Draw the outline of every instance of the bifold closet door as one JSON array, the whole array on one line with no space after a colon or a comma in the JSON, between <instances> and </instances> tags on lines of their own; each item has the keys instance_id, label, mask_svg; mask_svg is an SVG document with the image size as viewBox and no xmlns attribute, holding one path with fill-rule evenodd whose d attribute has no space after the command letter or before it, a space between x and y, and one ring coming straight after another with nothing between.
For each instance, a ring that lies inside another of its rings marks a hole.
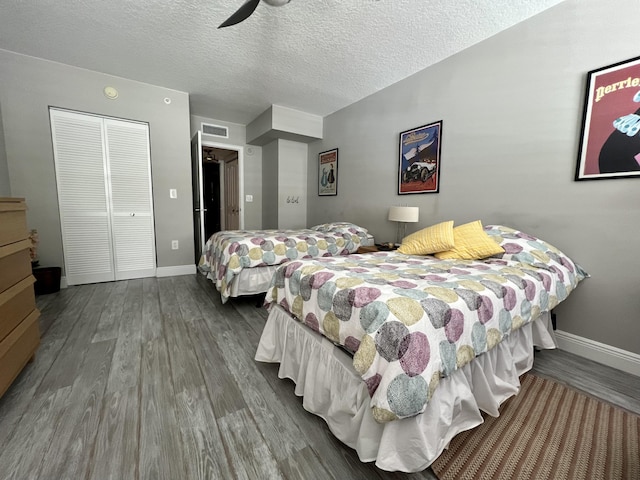
<instances>
[{"instance_id":1,"label":"bifold closet door","mask_svg":"<svg viewBox=\"0 0 640 480\"><path fill-rule=\"evenodd\" d=\"M100 282L155 275L156 262L151 187L148 125L59 110L50 109L65 264L65 274L68 285Z\"/></svg>"}]
</instances>

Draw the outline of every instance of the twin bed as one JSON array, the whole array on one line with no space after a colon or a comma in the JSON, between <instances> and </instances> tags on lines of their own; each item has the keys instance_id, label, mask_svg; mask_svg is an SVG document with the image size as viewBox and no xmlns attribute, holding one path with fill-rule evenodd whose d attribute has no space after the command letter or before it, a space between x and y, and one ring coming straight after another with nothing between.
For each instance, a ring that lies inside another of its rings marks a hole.
<instances>
[{"instance_id":1,"label":"twin bed","mask_svg":"<svg viewBox=\"0 0 640 480\"><path fill-rule=\"evenodd\" d=\"M361 245L373 245L373 239L363 227L347 222L333 222L315 226L309 229L291 230L238 230L217 232L208 239L202 253L198 268L213 282L220 293L223 303L234 297L264 293L268 290L271 279L277 267L282 264L293 260L310 258L347 255L356 252Z\"/></svg>"},{"instance_id":2,"label":"twin bed","mask_svg":"<svg viewBox=\"0 0 640 480\"><path fill-rule=\"evenodd\" d=\"M502 226L488 226L483 229L505 252L482 260L438 259L430 255L406 255L395 252L294 258L276 268L265 301L270 311L255 357L256 361L280 363L279 376L295 381L295 394L303 397L304 408L324 419L336 438L355 450L362 462L374 462L382 470L412 472L425 470L443 451L455 435L483 423L481 411L497 417L499 405L519 390L519 377L532 367L534 346L546 349L556 347L549 311L566 298L587 274L561 251L534 236Z\"/></svg>"}]
</instances>

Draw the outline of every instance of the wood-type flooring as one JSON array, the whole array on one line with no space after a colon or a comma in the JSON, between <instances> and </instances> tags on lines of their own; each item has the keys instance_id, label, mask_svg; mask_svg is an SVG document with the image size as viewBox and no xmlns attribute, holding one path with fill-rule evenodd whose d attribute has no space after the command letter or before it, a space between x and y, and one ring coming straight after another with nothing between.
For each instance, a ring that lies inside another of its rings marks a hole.
<instances>
[{"instance_id":1,"label":"wood-type flooring","mask_svg":"<svg viewBox=\"0 0 640 480\"><path fill-rule=\"evenodd\" d=\"M41 314L42 342L34 361L27 366L0 401L0 480L44 479L131 480L260 479L435 479L430 469L414 474L381 471L372 464L361 464L355 452L333 437L323 420L305 411L290 381L277 378L277 365L257 363L253 356L268 312L256 306L256 298L234 299L223 305L212 283L197 274L177 277L141 279L70 287L59 292L36 298ZM538 352L534 372L568 384L640 414L640 382L638 378L561 351Z\"/></svg>"}]
</instances>

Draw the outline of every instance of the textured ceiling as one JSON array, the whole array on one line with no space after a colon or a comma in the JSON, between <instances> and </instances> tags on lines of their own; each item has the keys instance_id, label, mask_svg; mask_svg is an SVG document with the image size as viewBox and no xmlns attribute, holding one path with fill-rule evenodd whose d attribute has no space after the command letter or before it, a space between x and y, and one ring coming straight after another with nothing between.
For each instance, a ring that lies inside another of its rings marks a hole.
<instances>
[{"instance_id":1,"label":"textured ceiling","mask_svg":"<svg viewBox=\"0 0 640 480\"><path fill-rule=\"evenodd\" d=\"M250 122L271 105L276 104L323 116L340 109L556 4L562 0L293 0L283 7L271 7L262 1L251 18L238 25L218 30L217 26L241 6L244 0L109 0L77 0L65 2L57 0L3 0L0 4L0 48L190 93L191 114L245 124Z\"/></svg>"}]
</instances>

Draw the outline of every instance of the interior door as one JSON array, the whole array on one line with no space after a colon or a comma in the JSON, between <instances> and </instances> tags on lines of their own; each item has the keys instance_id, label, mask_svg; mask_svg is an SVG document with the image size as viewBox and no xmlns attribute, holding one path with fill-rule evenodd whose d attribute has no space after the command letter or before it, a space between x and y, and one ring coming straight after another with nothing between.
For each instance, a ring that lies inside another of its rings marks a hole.
<instances>
[{"instance_id":1,"label":"interior door","mask_svg":"<svg viewBox=\"0 0 640 480\"><path fill-rule=\"evenodd\" d=\"M224 181L225 209L225 230L235 230L239 229L239 216L240 212L239 197L238 161L237 156L235 159L225 163Z\"/></svg>"},{"instance_id":2,"label":"interior door","mask_svg":"<svg viewBox=\"0 0 640 480\"><path fill-rule=\"evenodd\" d=\"M203 166L203 195L205 210L205 238L208 238L215 233L221 231L221 204L222 200L221 195L221 165L217 163L206 162L206 157Z\"/></svg>"},{"instance_id":3,"label":"interior door","mask_svg":"<svg viewBox=\"0 0 640 480\"><path fill-rule=\"evenodd\" d=\"M192 188L194 215L194 238L195 264L198 264L206 241L205 236L205 221L204 216L206 209L204 208L203 189L202 134L199 130L191 140L192 178Z\"/></svg>"}]
</instances>

